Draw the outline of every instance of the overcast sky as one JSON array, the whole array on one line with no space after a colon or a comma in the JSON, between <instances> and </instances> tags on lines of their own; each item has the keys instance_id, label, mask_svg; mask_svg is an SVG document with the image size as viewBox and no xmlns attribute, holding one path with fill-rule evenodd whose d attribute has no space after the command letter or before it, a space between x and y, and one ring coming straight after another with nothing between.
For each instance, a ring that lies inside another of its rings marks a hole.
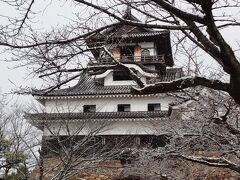
<instances>
[{"instance_id":1,"label":"overcast sky","mask_svg":"<svg viewBox=\"0 0 240 180\"><path fill-rule=\"evenodd\" d=\"M77 9L70 3L55 1L51 1L47 0L45 1L35 1L34 8L39 13L34 19L34 26L39 29L45 31L57 26L59 27L70 21L67 19L73 17L73 10ZM1 63L0 70L0 91L3 93L8 93L16 88L20 86L25 87L33 87L40 86L43 82L36 77L34 79L28 74L30 73L27 67L15 68L19 63L8 62L4 62L5 59L9 59L12 55L2 53L0 56ZM0 21L2 26L7 24L7 17L17 17L18 13L12 8L7 5L1 1L0 4ZM33 98L25 97L24 98L10 95L9 94L8 99L13 99L15 100L20 98L20 102L21 101L27 98L28 100ZM2 50L1 46L0 50Z\"/></svg>"}]
</instances>

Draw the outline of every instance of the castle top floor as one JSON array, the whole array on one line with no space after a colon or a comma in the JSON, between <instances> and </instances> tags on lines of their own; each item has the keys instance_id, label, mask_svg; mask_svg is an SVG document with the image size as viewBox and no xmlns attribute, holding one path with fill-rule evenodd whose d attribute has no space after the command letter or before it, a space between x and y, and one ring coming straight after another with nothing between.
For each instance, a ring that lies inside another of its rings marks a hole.
<instances>
[{"instance_id":1,"label":"castle top floor","mask_svg":"<svg viewBox=\"0 0 240 180\"><path fill-rule=\"evenodd\" d=\"M94 49L94 47L99 47L103 46L107 48L113 55L115 60L125 63L129 63L133 62L138 63L145 65L154 64L154 65L161 64L167 66L173 66L174 62L173 62L171 46L170 37L170 32L166 30L162 31L156 31L150 28L146 28L139 26L135 26L123 24L120 23L90 37L86 40L88 47L92 49L91 51L94 57L94 58L90 60L90 64L108 64L115 63L111 56L107 53L103 49L99 48ZM133 16L128 7L128 9L123 17L125 19L134 22L140 22L137 18Z\"/></svg>"}]
</instances>

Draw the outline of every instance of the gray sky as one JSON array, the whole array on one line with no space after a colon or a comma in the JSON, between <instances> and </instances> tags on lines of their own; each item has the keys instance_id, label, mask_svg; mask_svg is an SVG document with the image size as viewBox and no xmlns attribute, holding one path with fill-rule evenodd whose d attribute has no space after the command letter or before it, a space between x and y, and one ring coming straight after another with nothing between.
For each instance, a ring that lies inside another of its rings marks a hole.
<instances>
[{"instance_id":1,"label":"gray sky","mask_svg":"<svg viewBox=\"0 0 240 180\"><path fill-rule=\"evenodd\" d=\"M52 27L61 26L68 22L68 18L73 17L72 10L77 9L70 3L55 1L47 0L43 2L41 1L36 1L34 5L34 9L37 9L38 15L33 19L35 23L32 25L43 31L50 30ZM0 56L1 63L0 70L0 91L3 93L7 93L13 89L21 86L24 87L36 87L36 86L40 87L43 82L36 77L33 80L32 76L29 76L30 71L26 68L28 67L15 68L19 63L7 62L3 61L8 58L12 56L10 54L2 53ZM0 4L0 21L3 26L7 24L7 17L15 17L19 15L14 9L8 6L1 1ZM9 95L8 98L11 99L20 99L19 101L25 100L25 98ZM27 97L28 100L33 98ZM39 10L41 8L42 12ZM1 46L0 50L2 50Z\"/></svg>"}]
</instances>

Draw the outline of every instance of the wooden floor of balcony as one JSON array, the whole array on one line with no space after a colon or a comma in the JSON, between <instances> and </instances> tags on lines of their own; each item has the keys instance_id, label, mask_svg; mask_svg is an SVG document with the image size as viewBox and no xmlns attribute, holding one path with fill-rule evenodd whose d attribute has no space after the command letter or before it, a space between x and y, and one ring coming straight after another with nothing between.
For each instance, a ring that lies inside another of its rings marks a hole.
<instances>
[{"instance_id":1,"label":"wooden floor of balcony","mask_svg":"<svg viewBox=\"0 0 240 180\"><path fill-rule=\"evenodd\" d=\"M164 64L165 62L164 55L159 55L155 56L125 56L117 57L114 59L120 62L126 63L135 62L143 64L153 64L157 63ZM90 59L89 65L94 64L112 64L116 62L110 57L101 57L103 58L94 59Z\"/></svg>"}]
</instances>

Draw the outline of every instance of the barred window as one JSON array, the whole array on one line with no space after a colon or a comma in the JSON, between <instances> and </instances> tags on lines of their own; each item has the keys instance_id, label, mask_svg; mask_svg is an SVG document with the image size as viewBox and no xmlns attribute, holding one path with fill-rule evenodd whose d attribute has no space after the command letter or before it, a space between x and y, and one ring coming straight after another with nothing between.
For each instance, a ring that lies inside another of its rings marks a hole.
<instances>
[{"instance_id":1,"label":"barred window","mask_svg":"<svg viewBox=\"0 0 240 180\"><path fill-rule=\"evenodd\" d=\"M83 112L87 113L88 112L96 112L96 105L84 105L83 108Z\"/></svg>"},{"instance_id":2,"label":"barred window","mask_svg":"<svg viewBox=\"0 0 240 180\"><path fill-rule=\"evenodd\" d=\"M161 106L160 103L151 103L153 104L148 104L148 111L160 111L161 110Z\"/></svg>"},{"instance_id":3,"label":"barred window","mask_svg":"<svg viewBox=\"0 0 240 180\"><path fill-rule=\"evenodd\" d=\"M118 112L130 112L130 104L118 104Z\"/></svg>"},{"instance_id":4,"label":"barred window","mask_svg":"<svg viewBox=\"0 0 240 180\"><path fill-rule=\"evenodd\" d=\"M150 56L150 51L147 49L143 49L141 53L142 58L143 57L148 56Z\"/></svg>"},{"instance_id":5,"label":"barred window","mask_svg":"<svg viewBox=\"0 0 240 180\"><path fill-rule=\"evenodd\" d=\"M132 80L132 78L128 75L130 74L123 70L116 70L114 71L113 72L113 81L117 81L128 80Z\"/></svg>"}]
</instances>

